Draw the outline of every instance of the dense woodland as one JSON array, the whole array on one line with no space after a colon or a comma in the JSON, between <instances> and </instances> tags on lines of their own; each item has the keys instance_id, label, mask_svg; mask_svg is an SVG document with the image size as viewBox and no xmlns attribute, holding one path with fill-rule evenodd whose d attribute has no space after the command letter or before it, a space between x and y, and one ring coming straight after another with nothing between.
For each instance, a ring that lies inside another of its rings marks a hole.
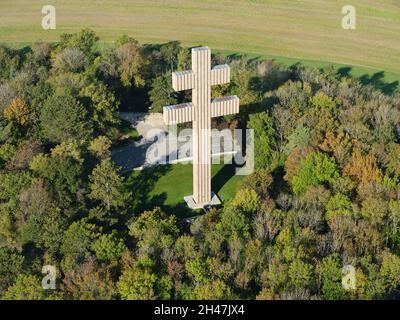
<instances>
[{"instance_id":1,"label":"dense woodland","mask_svg":"<svg viewBox=\"0 0 400 320\"><path fill-rule=\"evenodd\" d=\"M171 71L190 68L190 51L175 42L159 45L143 45L124 35L112 45L99 50L98 37L90 30L63 35L57 44L40 43L19 50L0 46L0 298L5 299L394 299L400 286L400 94L388 95L333 70L306 69L300 66L284 67L271 61L253 60L238 56L213 56L213 63L229 63L232 70L231 84L213 88L213 96L236 94L241 98L241 114L217 120L214 125L225 124L232 128L253 128L256 132L255 150L256 172L245 178L235 197L189 224L177 218L174 212L164 212L158 207L143 213L110 156L110 150L122 137L117 110L160 112L165 105L190 100L190 92L175 94L171 87ZM42 268L45 264L57 267L57 290L42 290ZM345 291L341 283L343 265L356 267L356 289Z\"/></svg>"}]
</instances>

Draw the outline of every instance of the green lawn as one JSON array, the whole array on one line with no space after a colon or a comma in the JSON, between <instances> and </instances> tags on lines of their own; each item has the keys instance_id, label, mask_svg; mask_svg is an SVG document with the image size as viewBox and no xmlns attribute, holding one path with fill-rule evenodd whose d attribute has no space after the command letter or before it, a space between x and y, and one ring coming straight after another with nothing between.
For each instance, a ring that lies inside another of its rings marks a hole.
<instances>
[{"instance_id":1,"label":"green lawn","mask_svg":"<svg viewBox=\"0 0 400 320\"><path fill-rule=\"evenodd\" d=\"M179 217L184 217L199 214L187 209L183 197L192 194L192 164L174 164L176 165L159 166L146 169L142 171L134 171L127 176L126 183L127 189L133 192L135 200L134 206L140 211L157 206L171 210ZM216 164L212 166L212 190L217 193L221 200L226 201L230 199L234 196L243 177L235 175L235 167L232 165Z\"/></svg>"},{"instance_id":2,"label":"green lawn","mask_svg":"<svg viewBox=\"0 0 400 320\"><path fill-rule=\"evenodd\" d=\"M25 0L1 0L0 5L0 42L26 44L39 40L56 41L62 32L74 32L86 27L94 29L104 42L111 42L123 33L134 37L143 43L158 43L179 39L185 46L208 45L214 50L238 53L246 53L256 56L275 58L279 61L292 63L297 62L319 66L332 63L338 66L352 66L351 72L357 76L365 76L363 80L392 82L400 79L400 4L398 0L354 0L350 2L343 0L204 0L176 0L172 1L156 0L115 0L111 1L99 0L54 0L50 3L55 6L57 11L57 29L45 31L41 27L41 8L44 2ZM357 8L357 30L342 30L341 25L342 14L341 7L350 4Z\"/></svg>"}]
</instances>

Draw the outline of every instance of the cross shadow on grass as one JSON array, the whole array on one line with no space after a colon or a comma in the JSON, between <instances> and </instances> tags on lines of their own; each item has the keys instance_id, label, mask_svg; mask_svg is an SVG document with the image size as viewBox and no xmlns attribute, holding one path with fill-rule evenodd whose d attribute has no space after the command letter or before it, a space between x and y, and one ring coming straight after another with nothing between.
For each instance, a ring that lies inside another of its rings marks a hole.
<instances>
[{"instance_id":1,"label":"cross shadow on grass","mask_svg":"<svg viewBox=\"0 0 400 320\"><path fill-rule=\"evenodd\" d=\"M140 213L146 210L152 209L156 206L160 206L164 202L166 198L166 194L162 194L155 196L151 196L151 192L155 186L156 182L170 170L170 166L164 165L166 166L158 166L150 167L140 171L136 174L130 174L125 181L125 185L128 191L132 193L133 206L135 213Z\"/></svg>"},{"instance_id":2,"label":"cross shadow on grass","mask_svg":"<svg viewBox=\"0 0 400 320\"><path fill-rule=\"evenodd\" d=\"M201 212L192 211L192 210L188 208L182 197L182 201L180 201L175 205L166 205L167 196L167 192L164 191L156 194L154 192L155 187L160 178L166 175L171 171L172 167L171 165L160 165L158 166L150 167L140 171L130 174L125 181L125 186L132 194L133 207L135 215L140 214L144 211L148 210L152 210L156 207L160 207L165 213L175 215L179 218L184 218L200 214ZM178 181L171 181L171 188L174 188L174 184L179 183Z\"/></svg>"},{"instance_id":3,"label":"cross shadow on grass","mask_svg":"<svg viewBox=\"0 0 400 320\"><path fill-rule=\"evenodd\" d=\"M216 193L217 194L222 188L235 174L235 166L233 165L227 164L220 170L216 173L212 179L212 191ZM225 199L220 199L223 200Z\"/></svg>"}]
</instances>

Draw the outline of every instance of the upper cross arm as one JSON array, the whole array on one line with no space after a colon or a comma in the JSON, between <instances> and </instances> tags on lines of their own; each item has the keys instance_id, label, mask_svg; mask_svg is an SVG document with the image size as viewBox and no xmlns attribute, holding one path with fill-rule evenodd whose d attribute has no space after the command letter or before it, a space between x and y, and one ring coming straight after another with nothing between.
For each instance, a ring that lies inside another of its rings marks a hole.
<instances>
[{"instance_id":1,"label":"upper cross arm","mask_svg":"<svg viewBox=\"0 0 400 320\"><path fill-rule=\"evenodd\" d=\"M225 84L230 82L230 68L229 66L225 64L226 65L219 65L214 67L211 71L211 85L216 85Z\"/></svg>"}]
</instances>

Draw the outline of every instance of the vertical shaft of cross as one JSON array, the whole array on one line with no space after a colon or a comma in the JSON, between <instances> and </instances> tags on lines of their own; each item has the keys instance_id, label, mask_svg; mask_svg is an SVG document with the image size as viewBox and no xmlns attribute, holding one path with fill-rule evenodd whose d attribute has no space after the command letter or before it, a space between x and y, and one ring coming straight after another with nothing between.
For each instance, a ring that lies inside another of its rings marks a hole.
<instances>
[{"instance_id":1,"label":"vertical shaft of cross","mask_svg":"<svg viewBox=\"0 0 400 320\"><path fill-rule=\"evenodd\" d=\"M192 48L192 69L196 75L192 96L194 108L193 135L193 197L195 202L199 204L208 203L211 199L211 85L211 52L208 47Z\"/></svg>"},{"instance_id":2,"label":"vertical shaft of cross","mask_svg":"<svg viewBox=\"0 0 400 320\"><path fill-rule=\"evenodd\" d=\"M172 75L172 86L175 91L192 90L192 102L170 106L163 107L163 115L165 123L169 125L187 122L192 122L193 164L193 196L187 196L189 206L200 208L219 201L217 196L212 197L211 186L211 119L217 117L239 113L239 98L236 96L229 96L211 100L211 86L229 83L230 79L230 69L228 65L220 65L211 69L211 50L207 47L192 48L192 69L184 71L174 72Z\"/></svg>"}]
</instances>

